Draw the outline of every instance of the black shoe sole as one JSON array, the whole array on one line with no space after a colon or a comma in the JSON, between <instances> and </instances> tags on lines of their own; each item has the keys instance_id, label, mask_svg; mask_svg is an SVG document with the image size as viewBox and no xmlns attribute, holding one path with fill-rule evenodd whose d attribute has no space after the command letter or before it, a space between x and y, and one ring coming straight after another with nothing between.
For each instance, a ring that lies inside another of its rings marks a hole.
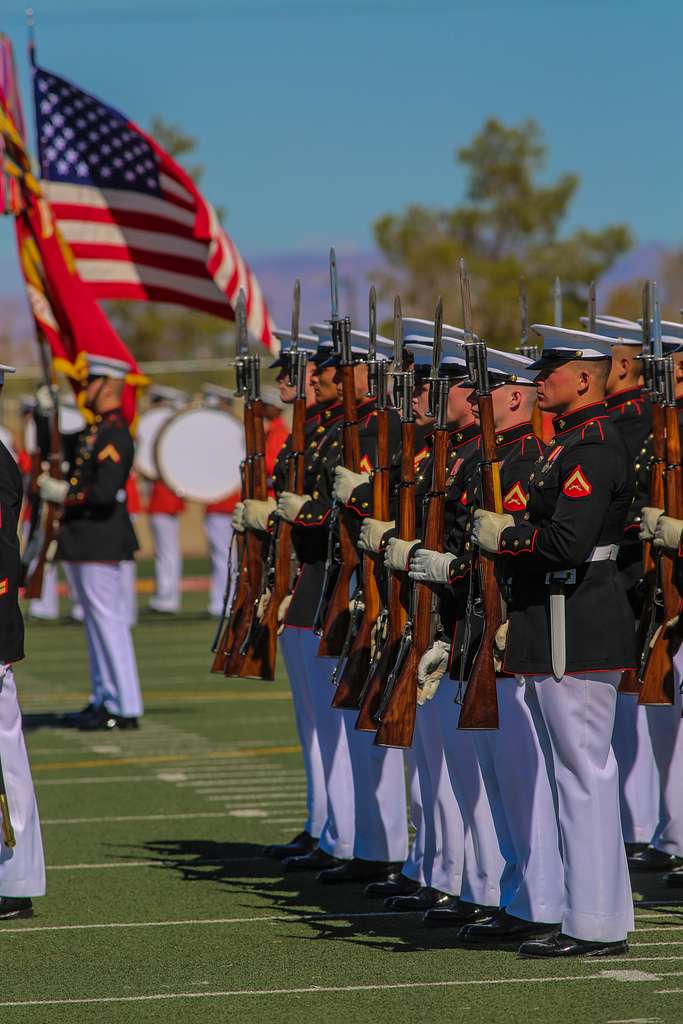
<instances>
[{"instance_id":1,"label":"black shoe sole","mask_svg":"<svg viewBox=\"0 0 683 1024\"><path fill-rule=\"evenodd\" d=\"M26 908L4 913L0 913L0 921L24 918L26 919L34 917L34 912L33 908Z\"/></svg>"},{"instance_id":2,"label":"black shoe sole","mask_svg":"<svg viewBox=\"0 0 683 1024\"><path fill-rule=\"evenodd\" d=\"M544 939L548 938L557 932L556 926L555 928L543 930L501 933L497 935L469 937L457 938L462 945L469 946L506 945L523 944L524 942Z\"/></svg>"},{"instance_id":3,"label":"black shoe sole","mask_svg":"<svg viewBox=\"0 0 683 1024\"><path fill-rule=\"evenodd\" d=\"M578 950L572 953L544 954L522 953L518 951L517 958L520 959L556 960L582 958L583 959L592 959L602 957L623 956L627 955L629 951L628 946L624 949L602 948L595 950Z\"/></svg>"}]
</instances>

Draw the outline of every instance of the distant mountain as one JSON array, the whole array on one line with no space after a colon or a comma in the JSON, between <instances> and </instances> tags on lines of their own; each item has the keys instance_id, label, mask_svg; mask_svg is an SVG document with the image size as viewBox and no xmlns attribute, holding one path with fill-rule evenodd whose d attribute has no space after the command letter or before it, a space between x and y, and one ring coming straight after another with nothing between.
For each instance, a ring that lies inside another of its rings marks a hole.
<instances>
[{"instance_id":1,"label":"distant mountain","mask_svg":"<svg viewBox=\"0 0 683 1024\"><path fill-rule=\"evenodd\" d=\"M294 282L297 277L301 280L302 300L301 324L303 329L328 317L330 308L328 252L292 251L252 256L250 263L261 285L276 325L288 329L291 318L291 299ZM32 324L15 262L8 257L0 260L0 337L10 340L11 357L20 365L34 362L35 356L32 339ZM341 311L349 312L355 322L365 325L367 321L367 296L373 273L385 266L383 258L378 252L362 250L341 251L337 252ZM598 308L603 307L612 288L638 278L656 277L661 259L667 252L666 247L658 243L646 243L635 248L620 258L598 283ZM389 304L380 303L378 313L380 321L391 316Z\"/></svg>"}]
</instances>

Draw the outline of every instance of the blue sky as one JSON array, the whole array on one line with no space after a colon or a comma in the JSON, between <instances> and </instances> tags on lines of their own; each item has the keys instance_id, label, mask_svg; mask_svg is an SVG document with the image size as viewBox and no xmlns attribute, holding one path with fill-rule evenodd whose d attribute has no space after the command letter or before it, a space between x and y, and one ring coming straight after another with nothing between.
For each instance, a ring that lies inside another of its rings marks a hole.
<instances>
[{"instance_id":1,"label":"blue sky","mask_svg":"<svg viewBox=\"0 0 683 1024\"><path fill-rule=\"evenodd\" d=\"M463 175L452 159L455 148L467 142L490 113L512 123L532 115L541 123L550 152L547 175L575 169L583 179L568 227L628 220L638 240L683 243L681 85L682 5L675 0L638 4L630 0L492 2L488 0L208 0L37 0L36 27L39 62L100 97L146 127L154 112L176 122L199 139L198 159L205 164L204 194L229 210L228 228L246 257L276 251L371 247L373 219L410 203L453 204L462 197ZM0 28L12 36L29 106L23 4L5 0ZM13 240L7 222L0 224L0 292L8 292L13 274Z\"/></svg>"}]
</instances>

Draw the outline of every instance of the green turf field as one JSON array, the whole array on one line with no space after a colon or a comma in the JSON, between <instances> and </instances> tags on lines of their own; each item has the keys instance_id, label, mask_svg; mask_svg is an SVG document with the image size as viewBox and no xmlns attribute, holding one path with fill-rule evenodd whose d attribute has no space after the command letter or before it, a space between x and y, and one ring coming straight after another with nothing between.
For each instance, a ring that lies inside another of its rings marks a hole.
<instances>
[{"instance_id":1,"label":"green turf field","mask_svg":"<svg viewBox=\"0 0 683 1024\"><path fill-rule=\"evenodd\" d=\"M180 619L143 622L134 633L148 712L140 732L86 735L56 727L55 714L84 704L87 674L85 643L80 626L29 625L27 661L16 668L43 823L48 867L48 896L37 903L35 919L0 924L2 955L0 1021L12 1022L234 1022L403 1021L534 1022L677 1022L683 1020L683 905L671 890L639 888L638 928L629 958L558 964L516 960L514 950L475 952L457 948L451 935L424 930L417 915L387 915L356 886L331 891L304 877L282 877L274 863L260 858L261 845L297 833L303 820L304 781L285 679L270 684L229 681L207 674L212 624L199 616L206 600L202 594L186 594Z\"/></svg>"}]
</instances>

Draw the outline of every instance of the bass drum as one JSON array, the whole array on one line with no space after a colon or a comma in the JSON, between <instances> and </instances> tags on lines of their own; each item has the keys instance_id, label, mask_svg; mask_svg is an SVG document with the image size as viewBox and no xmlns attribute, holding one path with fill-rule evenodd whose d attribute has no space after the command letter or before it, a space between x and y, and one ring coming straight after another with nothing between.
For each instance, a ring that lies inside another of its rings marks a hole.
<instances>
[{"instance_id":1,"label":"bass drum","mask_svg":"<svg viewBox=\"0 0 683 1024\"><path fill-rule=\"evenodd\" d=\"M165 423L157 437L154 453L159 478L182 499L210 505L227 497L241 487L240 464L244 457L243 424L227 412L203 407L185 410L175 415Z\"/></svg>"},{"instance_id":2,"label":"bass drum","mask_svg":"<svg viewBox=\"0 0 683 1024\"><path fill-rule=\"evenodd\" d=\"M159 405L152 407L142 414L139 419L135 436L135 448L134 467L140 475L152 481L158 480L159 476L154 456L154 448L160 431L164 425L174 414L174 409L168 406Z\"/></svg>"}]
</instances>

